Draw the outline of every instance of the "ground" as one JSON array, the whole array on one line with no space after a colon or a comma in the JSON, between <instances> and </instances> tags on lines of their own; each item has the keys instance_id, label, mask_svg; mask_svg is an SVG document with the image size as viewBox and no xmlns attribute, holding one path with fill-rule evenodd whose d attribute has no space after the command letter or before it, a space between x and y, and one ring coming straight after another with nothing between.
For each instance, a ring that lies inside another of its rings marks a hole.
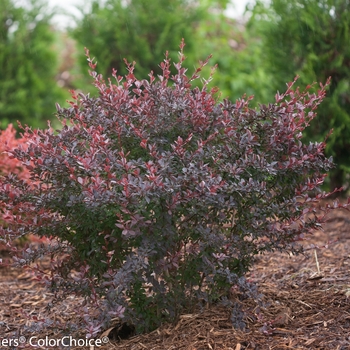
<instances>
[{"instance_id":1,"label":"ground","mask_svg":"<svg viewBox=\"0 0 350 350\"><path fill-rule=\"evenodd\" d=\"M261 350L274 349L278 350L289 349L332 349L341 350L350 349L350 307L348 298L350 294L350 231L350 212L341 209L332 213L329 220L324 226L324 231L318 231L304 244L308 248L307 255L294 256L286 254L274 253L259 257L251 272L247 277L251 281L256 283L263 302L260 307L252 299L242 299L240 295L234 294L230 297L240 304L245 313L246 330L237 330L232 327L229 311L223 307L216 306L196 314L183 315L177 325L165 325L149 334L134 336L125 340L115 341L112 336L116 329L108 330L100 337L107 335L112 339L107 344L95 349L152 350L168 350L175 349L198 350L210 349L223 350L227 349L238 350L252 349ZM30 319L39 319L43 317L46 306L53 296L27 271L1 267L0 272L0 340L23 335L28 338L30 334L23 331L24 325L29 324ZM74 297L66 300L64 308L53 305L51 311L57 320L67 320L74 317ZM58 331L52 331L46 334L34 334L41 338L58 339L64 335ZM74 349L94 349L88 346L74 347ZM50 346L43 349L57 349L60 347ZM4 345L1 349L12 348ZM313 245L320 247L314 250ZM25 348L30 348L26 342Z\"/></svg>"}]
</instances>

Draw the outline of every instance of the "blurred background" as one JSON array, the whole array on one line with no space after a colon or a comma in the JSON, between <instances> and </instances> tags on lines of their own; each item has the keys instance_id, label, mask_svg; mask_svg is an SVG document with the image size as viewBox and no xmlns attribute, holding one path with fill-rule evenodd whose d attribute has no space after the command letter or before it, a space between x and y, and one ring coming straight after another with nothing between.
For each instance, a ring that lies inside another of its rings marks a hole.
<instances>
[{"instance_id":1,"label":"blurred background","mask_svg":"<svg viewBox=\"0 0 350 350\"><path fill-rule=\"evenodd\" d=\"M334 133L328 138L327 156L332 156L337 166L330 174L327 185L331 189L342 186L349 189L350 156L350 0L273 0L269 1L237 0L84 0L0 0L0 128L5 129L10 122L17 126L17 120L34 128L45 128L49 119L55 124L55 102L67 107L71 89L96 94L89 76L84 46L98 62L97 71L107 77L111 75L112 68L118 69L119 74L125 74L124 57L130 62L136 61L135 75L140 79L147 78L149 71L160 72L158 65L164 58L164 54L167 49L171 58L176 61L181 38L185 39L186 66L191 73L199 60L204 60L209 54L213 54L210 65L218 65L212 84L219 87L221 92L220 98L235 100L245 94L254 96L251 106L256 107L260 104L273 103L276 91L284 92L287 83L299 75L298 86L303 87L314 82L325 83L328 77L332 77L327 97L319 109L318 115L304 135L306 141L323 141L331 128ZM202 76L210 76L209 66Z\"/></svg>"}]
</instances>

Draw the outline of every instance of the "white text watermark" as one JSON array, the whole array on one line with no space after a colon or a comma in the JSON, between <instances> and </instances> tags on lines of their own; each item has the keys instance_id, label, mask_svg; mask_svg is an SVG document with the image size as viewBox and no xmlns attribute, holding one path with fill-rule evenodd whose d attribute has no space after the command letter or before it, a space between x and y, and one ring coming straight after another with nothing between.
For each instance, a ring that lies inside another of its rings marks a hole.
<instances>
[{"instance_id":1,"label":"white text watermark","mask_svg":"<svg viewBox=\"0 0 350 350\"><path fill-rule=\"evenodd\" d=\"M60 338L55 339L47 336L42 338L36 336L28 337L21 336L17 338L3 339L0 338L0 348L13 347L24 345L29 345L35 348L44 348L51 347L49 348L60 347L65 347L69 348L74 346L87 347L99 347L109 342L109 337L105 336L99 339L81 338L77 339L71 336L64 336Z\"/></svg>"}]
</instances>

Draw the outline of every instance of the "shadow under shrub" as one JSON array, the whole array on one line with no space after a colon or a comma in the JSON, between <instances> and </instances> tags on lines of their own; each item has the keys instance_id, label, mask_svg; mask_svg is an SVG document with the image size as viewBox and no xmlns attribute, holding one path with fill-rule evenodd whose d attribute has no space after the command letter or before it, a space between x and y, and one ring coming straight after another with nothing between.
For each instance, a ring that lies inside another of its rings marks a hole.
<instances>
[{"instance_id":1,"label":"shadow under shrub","mask_svg":"<svg viewBox=\"0 0 350 350\"><path fill-rule=\"evenodd\" d=\"M301 137L304 129L315 116L315 110L325 96L325 86L321 86L317 94L295 90L291 82L284 94L276 94L276 102L256 109L249 109L249 99L218 102L215 90L208 91L206 80L201 88L191 88L192 81L200 77L200 72L206 61L189 77L182 65L184 59L182 42L179 62L174 65L176 72L172 77L168 57L160 64L164 75L139 81L133 75L133 65L127 64L129 73L124 79L114 74L114 78L105 82L87 53L91 74L100 97L72 93L71 108L56 107L63 125L60 131L24 129L29 147L9 150L10 154L24 165L30 173L32 183L28 184L11 175L1 178L1 200L11 214L1 232L3 239L9 241L29 233L53 238L50 244L37 248L26 247L16 258L16 265L27 266L44 256L51 258L51 272L43 277L59 299L73 292L86 298L82 306L87 337L93 337L117 318L135 325L138 332L152 330L165 321L175 321L182 312L190 312L200 304L209 304L228 294L230 289L248 270L257 254L276 250L298 252L303 249L296 243L324 222L324 215L316 216L315 204L327 196L319 188L333 163L324 156L325 143L304 144Z\"/></svg>"}]
</instances>

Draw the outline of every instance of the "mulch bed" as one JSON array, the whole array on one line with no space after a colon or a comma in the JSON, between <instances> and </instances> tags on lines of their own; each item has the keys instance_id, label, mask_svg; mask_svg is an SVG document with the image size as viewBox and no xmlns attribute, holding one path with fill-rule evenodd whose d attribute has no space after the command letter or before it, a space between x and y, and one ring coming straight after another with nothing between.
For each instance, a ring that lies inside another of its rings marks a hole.
<instances>
[{"instance_id":1,"label":"mulch bed","mask_svg":"<svg viewBox=\"0 0 350 350\"><path fill-rule=\"evenodd\" d=\"M112 339L106 344L95 349L152 350L168 350L177 349L196 350L213 349L217 350L274 349L278 350L289 349L332 349L341 350L350 349L350 306L348 298L350 294L350 212L343 210L337 210L330 215L330 220L324 226L324 231L317 231L305 245L314 244L324 248L309 249L306 255L293 256L288 254L274 253L259 257L247 279L256 283L261 294L263 303L260 307L251 299L243 299L232 294L231 298L237 301L245 312L246 330L233 329L230 311L222 306L216 306L194 314L182 315L177 325L165 325L148 334L133 336L128 339L117 341ZM29 272L11 268L0 268L0 340L22 335L26 337L34 336L26 328L32 319L44 319L52 296ZM63 304L51 305L50 314L63 324L76 317L75 312L76 298L70 297ZM49 337L57 339L65 334L52 330L46 334L34 334L39 338ZM73 349L93 349L85 346ZM323 247L330 241L335 241L327 247ZM44 349L53 349L56 347L47 347ZM113 331L104 333L111 335Z\"/></svg>"}]
</instances>

